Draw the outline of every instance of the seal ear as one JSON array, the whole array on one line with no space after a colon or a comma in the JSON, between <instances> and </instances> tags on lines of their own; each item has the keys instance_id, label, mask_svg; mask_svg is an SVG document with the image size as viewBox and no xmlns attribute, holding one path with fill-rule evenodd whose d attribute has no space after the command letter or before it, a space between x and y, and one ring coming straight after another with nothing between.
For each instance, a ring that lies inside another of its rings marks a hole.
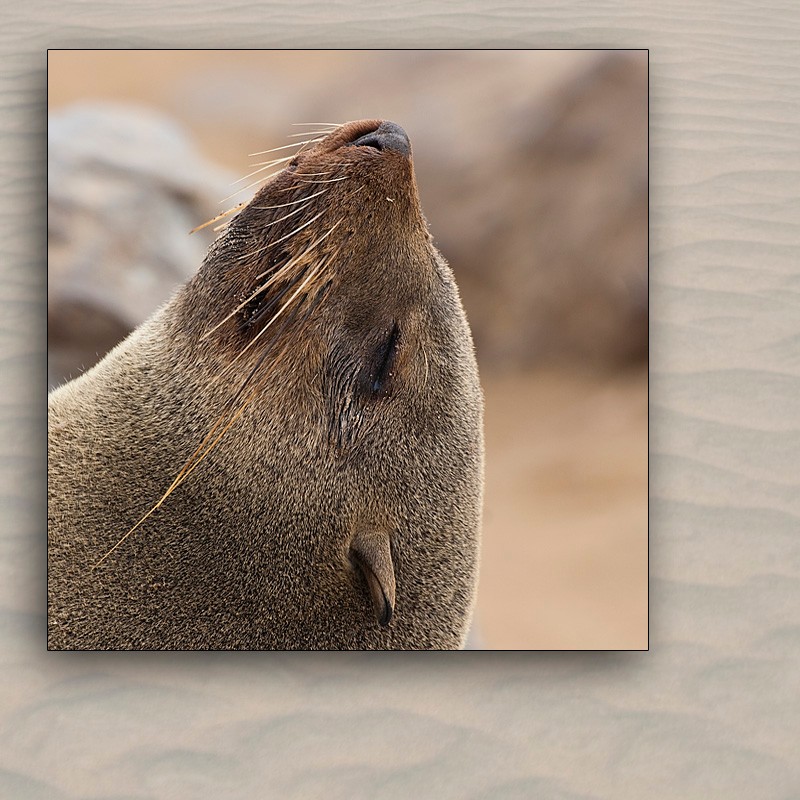
<instances>
[{"instance_id":1,"label":"seal ear","mask_svg":"<svg viewBox=\"0 0 800 800\"><path fill-rule=\"evenodd\" d=\"M357 533L350 545L350 557L364 574L374 606L378 622L383 627L388 625L394 613L396 585L388 532L371 530Z\"/></svg>"}]
</instances>

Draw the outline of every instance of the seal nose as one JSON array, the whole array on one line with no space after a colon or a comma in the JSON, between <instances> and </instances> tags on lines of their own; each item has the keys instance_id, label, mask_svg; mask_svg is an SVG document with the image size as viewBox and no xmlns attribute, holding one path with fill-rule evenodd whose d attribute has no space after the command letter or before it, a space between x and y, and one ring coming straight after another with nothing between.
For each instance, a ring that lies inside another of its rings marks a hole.
<instances>
[{"instance_id":1,"label":"seal nose","mask_svg":"<svg viewBox=\"0 0 800 800\"><path fill-rule=\"evenodd\" d=\"M406 157L410 156L411 150L409 138L403 128L393 122L383 121L377 129L354 140L351 144L357 146L365 146L372 147L380 151L387 150L397 151Z\"/></svg>"}]
</instances>

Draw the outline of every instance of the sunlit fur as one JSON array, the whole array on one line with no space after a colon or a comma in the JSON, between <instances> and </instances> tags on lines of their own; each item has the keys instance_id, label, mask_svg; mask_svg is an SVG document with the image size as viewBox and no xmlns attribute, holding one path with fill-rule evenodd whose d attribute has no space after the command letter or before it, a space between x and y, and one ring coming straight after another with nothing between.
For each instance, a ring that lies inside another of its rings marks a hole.
<instances>
[{"instance_id":1,"label":"sunlit fur","mask_svg":"<svg viewBox=\"0 0 800 800\"><path fill-rule=\"evenodd\" d=\"M348 145L380 124L371 120L343 125L321 140L307 145L242 208L237 209L196 275L158 312L86 374L51 393L49 407L49 647L77 649L280 649L453 648L463 645L473 607L477 578L483 465L482 401L470 335L450 270L432 244L419 205L411 161L399 152ZM396 583L396 606L389 626L378 625L363 575L353 564L349 547L357 531L389 531ZM396 324L399 334L392 370L379 394L365 390L373 355Z\"/></svg>"}]
</instances>

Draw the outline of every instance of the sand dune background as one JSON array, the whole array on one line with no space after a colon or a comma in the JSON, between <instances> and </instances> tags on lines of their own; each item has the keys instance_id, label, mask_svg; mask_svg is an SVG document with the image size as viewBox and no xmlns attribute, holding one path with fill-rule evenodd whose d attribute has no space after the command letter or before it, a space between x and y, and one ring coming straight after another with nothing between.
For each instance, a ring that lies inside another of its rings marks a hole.
<instances>
[{"instance_id":1,"label":"sand dune background","mask_svg":"<svg viewBox=\"0 0 800 800\"><path fill-rule=\"evenodd\" d=\"M0 795L16 798L308 797L577 798L795 798L800 784L796 742L800 740L800 562L798 558L798 420L800 416L797 227L799 14L796 3L678 2L595 7L569 2L547 7L432 4L407 18L393 5L377 2L354 13L342 5L192 6L147 2L133 11L92 1L77 7L38 1L6 9L0 79L2 108L2 296L2 530L0 567ZM174 46L176 37L194 46L398 45L613 45L651 47L652 247L651 324L651 647L648 653L583 653L128 655L44 653L44 392L44 224L44 157L44 46L138 44Z\"/></svg>"}]
</instances>

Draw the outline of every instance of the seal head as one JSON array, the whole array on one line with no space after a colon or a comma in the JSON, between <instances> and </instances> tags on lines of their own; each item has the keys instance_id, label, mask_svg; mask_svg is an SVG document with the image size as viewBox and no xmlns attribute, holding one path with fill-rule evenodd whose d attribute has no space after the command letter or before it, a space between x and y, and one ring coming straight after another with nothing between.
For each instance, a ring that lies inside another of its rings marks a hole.
<instances>
[{"instance_id":1,"label":"seal head","mask_svg":"<svg viewBox=\"0 0 800 800\"><path fill-rule=\"evenodd\" d=\"M194 277L173 299L89 372L51 394L49 418L49 646L54 648L279 649L455 648L464 645L476 590L483 468L482 401L471 338L451 272L433 244L419 205L408 136L395 123L371 120L345 124L294 157L231 221Z\"/></svg>"}]
</instances>

